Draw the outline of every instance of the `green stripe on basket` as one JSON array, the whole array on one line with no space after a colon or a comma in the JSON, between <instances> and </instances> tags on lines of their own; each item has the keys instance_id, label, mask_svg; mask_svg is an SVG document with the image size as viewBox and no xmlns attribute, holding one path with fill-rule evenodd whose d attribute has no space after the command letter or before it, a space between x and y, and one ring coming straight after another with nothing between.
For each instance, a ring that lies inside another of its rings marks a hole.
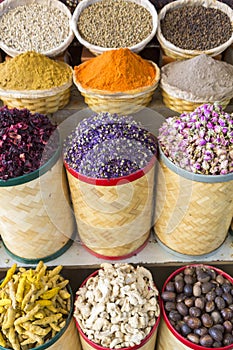
<instances>
[{"instance_id":1,"label":"green stripe on basket","mask_svg":"<svg viewBox=\"0 0 233 350\"><path fill-rule=\"evenodd\" d=\"M4 243L3 239L2 241L3 245L8 255L15 260L22 263L31 264L35 264L39 263L39 261L47 262L55 259L64 254L71 246L73 244L76 233L76 230L75 230L72 235L72 236L64 246L60 249L54 253L45 257L41 258L33 259L24 258L16 255L9 250Z\"/></svg>"}]
</instances>

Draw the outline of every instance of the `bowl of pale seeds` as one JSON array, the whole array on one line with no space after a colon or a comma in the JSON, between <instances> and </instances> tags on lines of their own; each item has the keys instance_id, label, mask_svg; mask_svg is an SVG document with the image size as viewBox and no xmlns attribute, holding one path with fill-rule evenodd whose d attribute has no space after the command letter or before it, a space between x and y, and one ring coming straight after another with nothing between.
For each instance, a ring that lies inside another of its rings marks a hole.
<instances>
[{"instance_id":1,"label":"bowl of pale seeds","mask_svg":"<svg viewBox=\"0 0 233 350\"><path fill-rule=\"evenodd\" d=\"M11 57L29 51L34 51L45 55L49 57L54 57L61 56L66 50L74 38L74 34L70 27L71 13L67 6L57 0L42 0L38 1L28 0L5 0L0 5L0 48Z\"/></svg>"},{"instance_id":2,"label":"bowl of pale seeds","mask_svg":"<svg viewBox=\"0 0 233 350\"><path fill-rule=\"evenodd\" d=\"M156 34L158 18L155 7L148 0L82 0L76 8L73 14L71 22L71 27L78 41L97 56L105 51L117 48L128 48L132 51L137 53L141 51L152 39Z\"/></svg>"}]
</instances>

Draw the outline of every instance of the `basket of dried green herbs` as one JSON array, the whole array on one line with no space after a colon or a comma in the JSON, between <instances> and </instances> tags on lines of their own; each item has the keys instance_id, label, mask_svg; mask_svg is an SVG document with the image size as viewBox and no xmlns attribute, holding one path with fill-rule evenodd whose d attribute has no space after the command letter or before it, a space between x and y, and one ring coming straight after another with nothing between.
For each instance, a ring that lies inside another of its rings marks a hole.
<instances>
[{"instance_id":1,"label":"basket of dried green herbs","mask_svg":"<svg viewBox=\"0 0 233 350\"><path fill-rule=\"evenodd\" d=\"M157 38L164 52L167 56L177 60L194 57L202 53L212 56L216 56L220 54L233 43L233 9L226 4L219 1L203 0L177 0L164 6L159 13L158 18Z\"/></svg>"},{"instance_id":2,"label":"basket of dried green herbs","mask_svg":"<svg viewBox=\"0 0 233 350\"><path fill-rule=\"evenodd\" d=\"M67 184L61 156L61 150L59 136L56 126L52 124L48 117L39 113L31 114L27 109L9 109L3 106L0 110L0 201L5 204L0 207L0 230L3 243L9 254L17 260L28 263L33 263L39 260L50 260L62 254L72 243L72 237L75 227L72 213L70 209Z\"/></svg>"}]
</instances>

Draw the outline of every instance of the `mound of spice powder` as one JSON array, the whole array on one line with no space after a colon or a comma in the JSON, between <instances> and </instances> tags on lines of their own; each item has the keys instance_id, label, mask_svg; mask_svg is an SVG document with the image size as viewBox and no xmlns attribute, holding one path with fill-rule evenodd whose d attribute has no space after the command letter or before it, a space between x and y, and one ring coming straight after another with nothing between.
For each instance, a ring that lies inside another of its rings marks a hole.
<instances>
[{"instance_id":1,"label":"mound of spice powder","mask_svg":"<svg viewBox=\"0 0 233 350\"><path fill-rule=\"evenodd\" d=\"M28 51L4 62L0 64L0 89L19 90L45 90L61 86L71 81L72 81L72 71L69 66L62 62L58 62L45 56L45 55L32 51Z\"/></svg>"},{"instance_id":2,"label":"mound of spice powder","mask_svg":"<svg viewBox=\"0 0 233 350\"><path fill-rule=\"evenodd\" d=\"M112 92L123 92L140 88L152 85L155 81L156 77L156 71L154 65L138 55L132 52L127 48L118 49L107 51L100 55L91 59L88 61L74 67L75 80L85 89L94 89Z\"/></svg>"},{"instance_id":3,"label":"mound of spice powder","mask_svg":"<svg viewBox=\"0 0 233 350\"><path fill-rule=\"evenodd\" d=\"M156 138L138 122L137 122L130 116L118 116L117 114L103 113L99 113L87 118L80 122L76 128L66 139L64 143L64 161L74 170L83 175L94 178L116 178L129 175L138 170L143 169L157 152L157 147Z\"/></svg>"},{"instance_id":4,"label":"mound of spice powder","mask_svg":"<svg viewBox=\"0 0 233 350\"><path fill-rule=\"evenodd\" d=\"M40 168L43 164L47 162L58 148L58 133L55 132L56 126L51 123L47 116L36 113L32 115L28 109L19 110L15 108L10 110L6 107L2 107L0 110L0 180L6 180L30 173ZM48 140L53 136L52 143Z\"/></svg>"},{"instance_id":5,"label":"mound of spice powder","mask_svg":"<svg viewBox=\"0 0 233 350\"><path fill-rule=\"evenodd\" d=\"M161 149L167 158L171 160L177 166L190 172L207 175L224 175L233 172L233 116L224 111L220 105L214 104L204 104L190 113L184 113L177 117L168 117L159 130L158 142Z\"/></svg>"}]
</instances>

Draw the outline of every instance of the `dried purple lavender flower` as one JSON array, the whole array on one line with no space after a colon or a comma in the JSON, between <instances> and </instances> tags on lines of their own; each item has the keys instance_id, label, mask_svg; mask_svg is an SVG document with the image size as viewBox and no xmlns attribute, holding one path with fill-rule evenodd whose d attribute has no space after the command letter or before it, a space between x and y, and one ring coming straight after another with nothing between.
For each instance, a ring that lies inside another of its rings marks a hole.
<instances>
[{"instance_id":1,"label":"dried purple lavender flower","mask_svg":"<svg viewBox=\"0 0 233 350\"><path fill-rule=\"evenodd\" d=\"M16 108L10 109L3 107L0 110L0 180L6 180L30 173L38 169L49 160L58 147L58 134L56 133L56 138L52 142L48 142L56 128L51 122L47 116L38 113L32 114L29 110L25 109L20 110Z\"/></svg>"},{"instance_id":2,"label":"dried purple lavender flower","mask_svg":"<svg viewBox=\"0 0 233 350\"><path fill-rule=\"evenodd\" d=\"M94 178L116 178L128 175L140 169L144 168L156 153L157 149L156 138L138 122L129 116L118 116L117 114L103 113L98 114L94 114L90 117L85 119L79 123L77 127L67 138L64 143L64 160L71 168L83 175Z\"/></svg>"},{"instance_id":3,"label":"dried purple lavender flower","mask_svg":"<svg viewBox=\"0 0 233 350\"><path fill-rule=\"evenodd\" d=\"M205 104L200 106L190 113L183 113L177 117L171 117L166 120L160 128L158 137L159 145L166 157L179 167L188 171L195 173L207 175L224 175L233 172L233 116L223 111L222 107L217 104Z\"/></svg>"}]
</instances>

